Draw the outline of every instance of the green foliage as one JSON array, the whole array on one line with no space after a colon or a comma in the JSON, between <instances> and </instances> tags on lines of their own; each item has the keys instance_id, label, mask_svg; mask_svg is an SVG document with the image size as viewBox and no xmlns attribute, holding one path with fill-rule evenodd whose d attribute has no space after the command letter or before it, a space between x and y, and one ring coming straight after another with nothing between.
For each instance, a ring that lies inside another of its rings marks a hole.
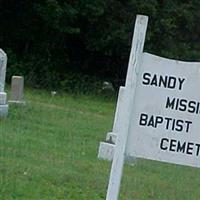
<instances>
[{"instance_id":1,"label":"green foliage","mask_svg":"<svg viewBox=\"0 0 200 200\"><path fill-rule=\"evenodd\" d=\"M183 0L129 0L125 1L121 0L78 0L74 1L62 0L37 0L33 1L23 0L18 1L2 0L0 8L0 18L7 20L2 20L0 28L0 41L1 47L8 53L9 59L9 77L15 73L22 74L30 79L30 73L35 81L29 81L41 87L53 87L51 81L55 76L57 87L64 76L69 71L73 71L91 76L96 76L101 79L110 80L116 88L124 83L131 43L135 18L136 14L144 14L149 16L149 23L145 46L145 50L159 55L171 58L198 61L200 57L200 29L198 25L200 4L199 0L193 0L189 1ZM46 82L40 79L47 78Z\"/></svg>"},{"instance_id":2,"label":"green foliage","mask_svg":"<svg viewBox=\"0 0 200 200\"><path fill-rule=\"evenodd\" d=\"M77 94L101 94L102 88L102 81L99 79L93 76L84 75L79 73L75 73L69 72L66 74L61 82L61 86L65 91Z\"/></svg>"},{"instance_id":3,"label":"green foliage","mask_svg":"<svg viewBox=\"0 0 200 200\"><path fill-rule=\"evenodd\" d=\"M197 25L198 23L199 14L198 10L200 7L199 1L178 1L163 1L159 6L157 12L157 19L154 19L154 25L152 26L153 30L150 30L153 34L149 42L153 43L150 46L151 50L159 55L177 59L195 61L199 61L200 55L200 49L198 45L200 41L198 36L200 32L200 30Z\"/></svg>"},{"instance_id":4,"label":"green foliage","mask_svg":"<svg viewBox=\"0 0 200 200\"><path fill-rule=\"evenodd\" d=\"M95 200L105 199L105 194L104 190L106 183L109 170L108 163L97 161L97 145L102 135L98 133L103 133L110 127L112 119L111 114L114 106L112 102L99 99L87 96L79 96L75 97L67 94L62 95L51 96L50 92L38 90L28 90L27 88L25 95L27 103L25 107L10 106L9 116L0 122L0 175L1 179L0 184L0 199L3 200L62 200L91 199L95 198ZM99 174L99 177L93 176L95 174Z\"/></svg>"},{"instance_id":5,"label":"green foliage","mask_svg":"<svg viewBox=\"0 0 200 200\"><path fill-rule=\"evenodd\" d=\"M6 78L7 80L11 80L12 75L20 75L18 76L25 74L25 68L22 62L18 60L17 55L14 53L13 52L11 49L7 49L7 51L6 52L9 58L7 67L7 71Z\"/></svg>"},{"instance_id":6,"label":"green foliage","mask_svg":"<svg viewBox=\"0 0 200 200\"><path fill-rule=\"evenodd\" d=\"M57 89L60 85L60 76L57 71L53 67L52 63L48 61L47 61L43 58L39 58L32 56L25 59L18 60L15 54L14 55L12 51L7 51L7 52L9 58L8 62L7 75L6 79L10 82L12 75L17 75L26 76L25 79L26 85L33 86L31 87L42 88L40 87L51 89Z\"/></svg>"},{"instance_id":7,"label":"green foliage","mask_svg":"<svg viewBox=\"0 0 200 200\"><path fill-rule=\"evenodd\" d=\"M25 107L10 106L8 118L0 120L0 200L105 200L111 163L96 159L97 155L99 142L105 139L105 135L107 131L111 130L113 119L115 105L113 101L82 95L77 96L66 94L58 94L52 97L49 92L42 90L29 90L25 89L25 95L27 103ZM200 195L199 185L200 175L198 168L187 167L145 160L138 159L134 166L124 166L124 170L119 199L122 200L188 200L198 200Z\"/></svg>"}]
</instances>

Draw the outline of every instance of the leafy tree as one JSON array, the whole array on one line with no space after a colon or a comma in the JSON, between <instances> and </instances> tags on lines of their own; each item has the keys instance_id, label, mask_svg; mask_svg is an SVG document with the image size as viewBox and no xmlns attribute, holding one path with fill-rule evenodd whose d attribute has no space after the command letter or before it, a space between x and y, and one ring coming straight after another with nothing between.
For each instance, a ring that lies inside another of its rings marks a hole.
<instances>
[{"instance_id":1,"label":"leafy tree","mask_svg":"<svg viewBox=\"0 0 200 200\"><path fill-rule=\"evenodd\" d=\"M24 74L31 84L45 87L59 85L66 78L66 74L70 72L89 75L112 81L116 88L124 83L126 73L135 18L136 14L144 14L149 16L149 24L146 38L145 49L146 51L170 58L192 60L198 61L200 57L200 30L198 23L200 16L199 10L200 4L199 0L94 0L32 0L34 1L22 0L15 1L7 0L2 0L0 7L0 16L1 20L0 33L0 42L1 46L8 54L9 58L8 73L8 77L14 74Z\"/></svg>"}]
</instances>

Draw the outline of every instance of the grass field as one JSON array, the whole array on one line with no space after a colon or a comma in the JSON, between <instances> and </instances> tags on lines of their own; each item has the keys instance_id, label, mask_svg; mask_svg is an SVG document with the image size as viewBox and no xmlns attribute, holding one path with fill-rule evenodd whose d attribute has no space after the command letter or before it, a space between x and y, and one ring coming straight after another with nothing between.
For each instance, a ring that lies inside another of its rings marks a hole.
<instances>
[{"instance_id":1,"label":"grass field","mask_svg":"<svg viewBox=\"0 0 200 200\"><path fill-rule=\"evenodd\" d=\"M61 94L51 97L50 92L35 90L27 90L25 95L27 103L26 107L20 107L10 106L9 115L6 119L0 120L0 200L101 200L105 198L111 163L106 161L98 160L97 157L99 142L105 139L106 132L111 130L115 106L115 101L87 96L74 96L67 94ZM199 169L168 164L144 160L137 160L135 167L125 165L119 200L200 200L200 173Z\"/></svg>"}]
</instances>

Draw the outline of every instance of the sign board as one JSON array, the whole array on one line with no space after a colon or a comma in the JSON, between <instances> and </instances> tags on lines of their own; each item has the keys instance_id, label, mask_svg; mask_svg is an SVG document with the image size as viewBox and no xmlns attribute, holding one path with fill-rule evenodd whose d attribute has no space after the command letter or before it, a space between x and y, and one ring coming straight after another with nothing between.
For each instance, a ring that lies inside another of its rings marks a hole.
<instances>
[{"instance_id":1,"label":"sign board","mask_svg":"<svg viewBox=\"0 0 200 200\"><path fill-rule=\"evenodd\" d=\"M196 167L200 167L200 94L199 90L200 80L200 63L178 61L164 58L143 52L144 43L148 19L147 16L138 15L136 19L135 27L126 80L126 85L121 103L123 106L123 112L121 111L118 119L120 124L117 136L110 176L106 200L117 200L119 195L120 185L125 157L137 157L178 164Z\"/></svg>"},{"instance_id":2,"label":"sign board","mask_svg":"<svg viewBox=\"0 0 200 200\"><path fill-rule=\"evenodd\" d=\"M200 63L184 62L163 58L143 52L137 76L137 81L133 105L133 113L131 113L130 126L126 148L126 154L130 156L139 157L172 163L200 167L200 94L199 90L200 80Z\"/></svg>"}]
</instances>

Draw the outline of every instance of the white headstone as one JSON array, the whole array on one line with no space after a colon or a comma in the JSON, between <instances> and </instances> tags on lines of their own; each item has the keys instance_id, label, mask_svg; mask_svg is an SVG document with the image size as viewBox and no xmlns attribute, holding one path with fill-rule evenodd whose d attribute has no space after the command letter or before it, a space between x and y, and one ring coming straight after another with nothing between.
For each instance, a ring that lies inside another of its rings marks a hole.
<instances>
[{"instance_id":1,"label":"white headstone","mask_svg":"<svg viewBox=\"0 0 200 200\"><path fill-rule=\"evenodd\" d=\"M0 51L0 92L4 92L5 82L6 72L7 60L7 56L3 50L1 48Z\"/></svg>"},{"instance_id":2,"label":"white headstone","mask_svg":"<svg viewBox=\"0 0 200 200\"><path fill-rule=\"evenodd\" d=\"M6 102L7 96L8 95L4 92L5 86L6 69L7 63L7 55L5 53L1 48L0 50L0 117L4 117L7 116L8 112L8 106Z\"/></svg>"}]
</instances>

